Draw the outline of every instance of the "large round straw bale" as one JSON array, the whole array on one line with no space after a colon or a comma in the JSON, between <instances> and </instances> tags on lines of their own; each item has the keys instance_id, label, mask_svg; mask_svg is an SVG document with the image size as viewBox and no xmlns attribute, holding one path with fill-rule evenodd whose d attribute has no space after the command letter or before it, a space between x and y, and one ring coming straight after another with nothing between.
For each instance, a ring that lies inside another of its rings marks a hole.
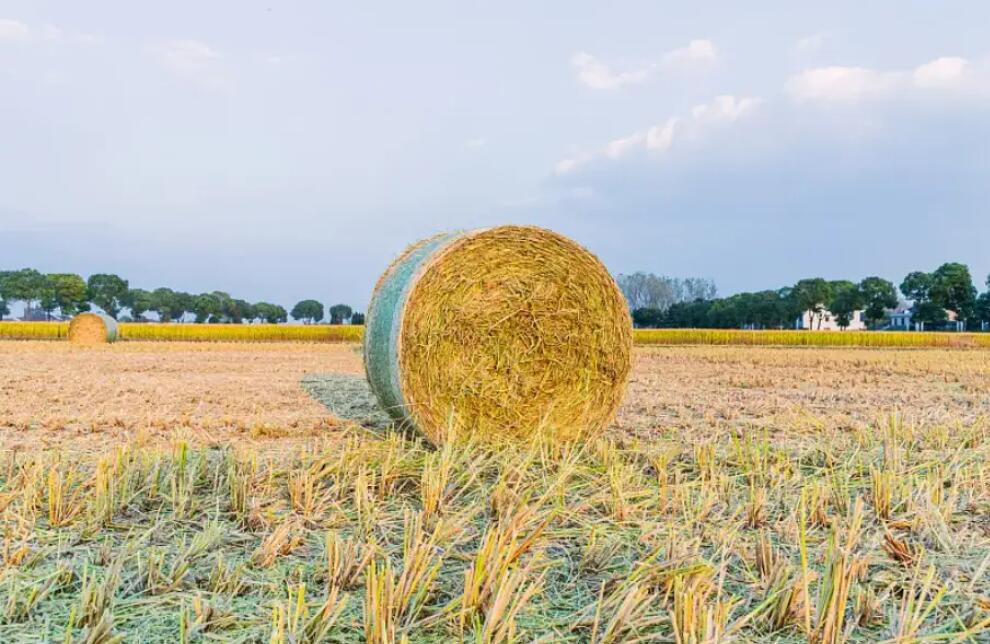
<instances>
[{"instance_id":1,"label":"large round straw bale","mask_svg":"<svg viewBox=\"0 0 990 644\"><path fill-rule=\"evenodd\" d=\"M563 440L583 438L604 428L615 415L627 380L632 344L631 323L625 299L607 270L593 254L561 235L534 227L508 226L465 232L442 234L410 246L381 276L369 305L365 336L365 361L369 382L378 399L394 418L417 428L436 444L452 434L477 436L484 439L521 438L543 431Z\"/></svg>"},{"instance_id":2,"label":"large round straw bale","mask_svg":"<svg viewBox=\"0 0 990 644\"><path fill-rule=\"evenodd\" d=\"M116 341L118 337L118 322L111 317L102 313L85 312L77 315L71 320L68 331L68 340L74 344L87 345L93 345L111 343Z\"/></svg>"}]
</instances>

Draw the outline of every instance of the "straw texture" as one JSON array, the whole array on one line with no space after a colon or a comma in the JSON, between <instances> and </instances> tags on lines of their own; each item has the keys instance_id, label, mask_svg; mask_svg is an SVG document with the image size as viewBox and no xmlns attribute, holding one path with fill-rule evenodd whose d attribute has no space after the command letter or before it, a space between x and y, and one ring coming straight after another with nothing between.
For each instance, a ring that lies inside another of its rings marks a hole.
<instances>
[{"instance_id":1,"label":"straw texture","mask_svg":"<svg viewBox=\"0 0 990 644\"><path fill-rule=\"evenodd\" d=\"M397 419L415 426L433 442L442 442L452 433L495 440L523 438L544 431L564 440L580 439L603 429L614 416L627 380L632 342L631 325L624 299L605 267L591 253L561 235L535 227L506 226L475 231L440 235L410 247L385 271L372 296L365 338L365 359L370 384L384 407Z\"/></svg>"},{"instance_id":2,"label":"straw texture","mask_svg":"<svg viewBox=\"0 0 990 644\"><path fill-rule=\"evenodd\" d=\"M115 342L118 337L118 328L117 321L107 315L100 313L87 312L76 315L70 323L68 331L68 338L71 343L82 345L97 345Z\"/></svg>"}]
</instances>

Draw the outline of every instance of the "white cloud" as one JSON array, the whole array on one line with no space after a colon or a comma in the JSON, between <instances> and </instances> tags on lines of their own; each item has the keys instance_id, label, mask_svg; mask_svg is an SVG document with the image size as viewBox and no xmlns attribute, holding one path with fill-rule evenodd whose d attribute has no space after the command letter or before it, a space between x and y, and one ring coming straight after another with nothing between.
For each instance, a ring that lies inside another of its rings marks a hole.
<instances>
[{"instance_id":1,"label":"white cloud","mask_svg":"<svg viewBox=\"0 0 990 644\"><path fill-rule=\"evenodd\" d=\"M702 104L695 106L692 110L692 117L698 121L708 120L712 121L733 122L758 108L763 100L753 97L744 97L740 98L730 95L717 96L711 104Z\"/></svg>"},{"instance_id":2,"label":"white cloud","mask_svg":"<svg viewBox=\"0 0 990 644\"><path fill-rule=\"evenodd\" d=\"M647 152L655 154L667 152L679 141L689 139L696 140L709 130L732 123L755 112L763 101L754 97L737 97L730 95L723 95L715 98L711 103L697 105L692 109L690 118L684 121L674 117L668 119L663 123L609 142L598 152L572 155L558 162L553 170L556 175L568 174L596 160L602 159L613 161L621 159L637 152Z\"/></svg>"},{"instance_id":3,"label":"white cloud","mask_svg":"<svg viewBox=\"0 0 990 644\"><path fill-rule=\"evenodd\" d=\"M955 87L963 84L966 80L970 66L966 59L958 57L942 57L919 66L913 71L913 79L916 86L924 88L938 88Z\"/></svg>"},{"instance_id":4,"label":"white cloud","mask_svg":"<svg viewBox=\"0 0 990 644\"><path fill-rule=\"evenodd\" d=\"M926 96L958 98L964 98L968 96L990 96L990 59L976 65L963 57L939 57L910 70L884 71L861 67L830 66L805 70L791 77L786 85L787 92L795 101L802 102L810 101L837 104L850 104L879 99L921 97Z\"/></svg>"},{"instance_id":5,"label":"white cloud","mask_svg":"<svg viewBox=\"0 0 990 644\"><path fill-rule=\"evenodd\" d=\"M642 83L646 80L649 74L649 68L630 71L616 72L593 56L585 52L580 52L571 57L571 62L576 70L580 82L591 89L602 90L608 90L617 89L626 85Z\"/></svg>"},{"instance_id":6,"label":"white cloud","mask_svg":"<svg viewBox=\"0 0 990 644\"><path fill-rule=\"evenodd\" d=\"M219 87L225 85L227 80L220 66L221 55L205 43L192 40L175 40L151 48L150 52L153 58L167 71L178 77L211 87Z\"/></svg>"},{"instance_id":7,"label":"white cloud","mask_svg":"<svg viewBox=\"0 0 990 644\"><path fill-rule=\"evenodd\" d=\"M691 41L687 46L667 52L662 58L662 64L669 68L684 68L702 64L710 64L716 62L718 58L717 48L711 40L703 39L697 39Z\"/></svg>"},{"instance_id":8,"label":"white cloud","mask_svg":"<svg viewBox=\"0 0 990 644\"><path fill-rule=\"evenodd\" d=\"M27 25L18 21L10 19L0 19L0 40L21 41L27 41L31 36L31 31Z\"/></svg>"},{"instance_id":9,"label":"white cloud","mask_svg":"<svg viewBox=\"0 0 990 644\"><path fill-rule=\"evenodd\" d=\"M618 159L625 155L629 152L642 146L646 140L646 136L643 132L638 132L626 137L614 140L607 144L604 151L604 155L610 159Z\"/></svg>"},{"instance_id":10,"label":"white cloud","mask_svg":"<svg viewBox=\"0 0 990 644\"><path fill-rule=\"evenodd\" d=\"M571 63L577 73L578 80L587 87L597 90L615 90L625 86L645 83L658 67L669 70L684 70L713 63L718 59L718 52L713 42L705 39L692 40L687 46L664 53L659 63L642 64L632 69L616 70L596 57L586 52L575 53L571 58Z\"/></svg>"},{"instance_id":11,"label":"white cloud","mask_svg":"<svg viewBox=\"0 0 990 644\"><path fill-rule=\"evenodd\" d=\"M670 148L673 143L676 127L679 122L677 118L670 118L661 127L660 125L649 128L646 135L646 146L648 150L655 151L664 151Z\"/></svg>"},{"instance_id":12,"label":"white cloud","mask_svg":"<svg viewBox=\"0 0 990 644\"><path fill-rule=\"evenodd\" d=\"M844 103L855 102L865 99L882 97L888 95L896 89L900 81L900 73L883 72L861 67L831 66L806 70L792 77L787 84L787 91L792 98L798 101L815 101Z\"/></svg>"}]
</instances>

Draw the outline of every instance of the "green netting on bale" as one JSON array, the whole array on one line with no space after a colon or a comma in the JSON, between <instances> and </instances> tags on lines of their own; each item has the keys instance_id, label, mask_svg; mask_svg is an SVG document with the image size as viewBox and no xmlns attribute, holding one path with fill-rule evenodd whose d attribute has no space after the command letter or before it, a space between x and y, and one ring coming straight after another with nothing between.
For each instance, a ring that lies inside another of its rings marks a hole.
<instances>
[{"instance_id":1,"label":"green netting on bale","mask_svg":"<svg viewBox=\"0 0 990 644\"><path fill-rule=\"evenodd\" d=\"M96 313L103 321L107 330L107 341L113 343L119 339L119 329L117 320L104 313Z\"/></svg>"},{"instance_id":2,"label":"green netting on bale","mask_svg":"<svg viewBox=\"0 0 990 644\"><path fill-rule=\"evenodd\" d=\"M397 421L410 422L401 388L398 358L399 335L405 303L421 267L438 251L463 234L462 232L440 234L409 249L390 267L377 286L367 310L367 314L364 338L364 359L369 384L387 412Z\"/></svg>"}]
</instances>

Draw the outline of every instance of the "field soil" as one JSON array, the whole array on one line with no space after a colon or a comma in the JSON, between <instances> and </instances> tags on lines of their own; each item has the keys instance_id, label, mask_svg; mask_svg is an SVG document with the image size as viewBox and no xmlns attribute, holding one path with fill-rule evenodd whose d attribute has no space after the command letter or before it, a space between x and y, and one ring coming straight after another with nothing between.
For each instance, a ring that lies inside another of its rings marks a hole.
<instances>
[{"instance_id":1,"label":"field soil","mask_svg":"<svg viewBox=\"0 0 990 644\"><path fill-rule=\"evenodd\" d=\"M153 442L181 438L193 445L255 443L287 448L353 420L376 426L367 391L362 385L363 367L357 344L124 343L101 347L76 347L64 342L0 342L0 446L6 450L45 448L102 450L136 437ZM743 431L767 427L783 437L864 425L896 411L906 422L921 424L971 421L990 412L990 352L943 350L804 349L688 346L636 348L628 394L609 435L645 437L667 432Z\"/></svg>"},{"instance_id":2,"label":"field soil","mask_svg":"<svg viewBox=\"0 0 990 644\"><path fill-rule=\"evenodd\" d=\"M341 344L126 343L97 347L77 347L64 342L0 342L0 445L9 450L55 447L63 449L103 450L136 437L153 442L181 437L196 446L232 442L269 443L285 446L327 431L339 421L299 385L307 374L325 372L359 375L364 372L357 346Z\"/></svg>"}]
</instances>

